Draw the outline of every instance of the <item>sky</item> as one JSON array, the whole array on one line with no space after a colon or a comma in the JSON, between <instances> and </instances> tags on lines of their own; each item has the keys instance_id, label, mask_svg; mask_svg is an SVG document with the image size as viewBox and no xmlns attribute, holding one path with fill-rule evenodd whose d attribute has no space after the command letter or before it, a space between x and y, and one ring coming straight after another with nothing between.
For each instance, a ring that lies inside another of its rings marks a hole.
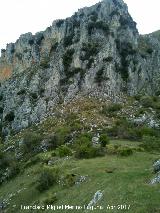
<instances>
[{"instance_id":1,"label":"sky","mask_svg":"<svg viewBox=\"0 0 160 213\"><path fill-rule=\"evenodd\" d=\"M29 32L35 33L39 31L45 30L46 28L52 24L53 20L65 18L70 16L80 8L86 6L90 6L100 1L101 0L0 0L0 49L5 48L7 43L14 42L18 39L20 35ZM125 3L127 3L129 11L134 20L137 24L138 29L141 34L146 34L160 29L160 15L159 11L160 5L160 0L124 0Z\"/></svg>"}]
</instances>

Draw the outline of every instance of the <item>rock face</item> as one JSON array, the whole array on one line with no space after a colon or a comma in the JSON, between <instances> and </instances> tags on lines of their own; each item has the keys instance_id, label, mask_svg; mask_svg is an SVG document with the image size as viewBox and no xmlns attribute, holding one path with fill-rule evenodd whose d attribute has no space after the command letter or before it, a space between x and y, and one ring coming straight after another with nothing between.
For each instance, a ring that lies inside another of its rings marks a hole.
<instances>
[{"instance_id":1,"label":"rock face","mask_svg":"<svg viewBox=\"0 0 160 213\"><path fill-rule=\"evenodd\" d=\"M38 122L50 113L52 108L58 103L63 102L67 102L74 98L79 93L92 95L105 98L109 97L117 100L123 96L123 94L134 95L140 92L152 95L156 93L160 93L159 87L160 81L160 42L158 38L152 35L140 36L136 28L136 24L132 19L128 12L127 5L121 0L105 0L91 7L81 9L71 17L64 20L57 20L49 27L44 31L33 35L29 33L20 36L16 43L8 44L6 50L1 50L0 67L0 78L1 82L0 93L0 114L3 135L7 135L12 132L17 132L30 125Z\"/></svg>"}]
</instances>

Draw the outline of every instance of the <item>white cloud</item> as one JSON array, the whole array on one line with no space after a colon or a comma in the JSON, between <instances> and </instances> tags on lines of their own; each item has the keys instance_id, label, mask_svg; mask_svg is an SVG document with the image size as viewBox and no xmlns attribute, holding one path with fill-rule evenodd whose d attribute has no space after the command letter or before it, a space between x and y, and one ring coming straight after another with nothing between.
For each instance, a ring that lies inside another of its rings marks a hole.
<instances>
[{"instance_id":1,"label":"white cloud","mask_svg":"<svg viewBox=\"0 0 160 213\"><path fill-rule=\"evenodd\" d=\"M43 30L53 23L51 22L56 19L68 17L70 16L80 8L86 6L90 6L100 1L98 0L1 0L0 7L0 49L5 47L6 43L15 42L21 34L28 32L36 33L35 32ZM140 33L148 33L160 29L160 22L159 24L160 15L159 11L160 6L160 2L157 0L148 1L144 0L123 0L128 4L129 10L131 14L134 19L138 24L138 26Z\"/></svg>"}]
</instances>

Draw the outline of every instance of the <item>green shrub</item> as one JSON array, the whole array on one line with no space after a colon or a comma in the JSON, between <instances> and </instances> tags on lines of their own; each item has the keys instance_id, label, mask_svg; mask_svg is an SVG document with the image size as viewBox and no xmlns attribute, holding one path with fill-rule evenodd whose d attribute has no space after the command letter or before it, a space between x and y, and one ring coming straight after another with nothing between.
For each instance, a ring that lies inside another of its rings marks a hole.
<instances>
[{"instance_id":1,"label":"green shrub","mask_svg":"<svg viewBox=\"0 0 160 213\"><path fill-rule=\"evenodd\" d=\"M6 179L11 179L18 175L20 172L20 168L17 162L13 161L14 162L9 162L11 163L9 168L8 171L8 178Z\"/></svg>"},{"instance_id":2,"label":"green shrub","mask_svg":"<svg viewBox=\"0 0 160 213\"><path fill-rule=\"evenodd\" d=\"M24 154L27 153L36 153L40 151L39 147L41 142L43 139L44 138L40 135L36 133L32 133L30 132L29 134L29 132L25 134L23 139L23 143L20 148L21 148L21 150Z\"/></svg>"},{"instance_id":3,"label":"green shrub","mask_svg":"<svg viewBox=\"0 0 160 213\"><path fill-rule=\"evenodd\" d=\"M49 61L50 63L50 58L47 56L43 58L42 59L40 63L40 67L46 69L50 67Z\"/></svg>"},{"instance_id":4,"label":"green shrub","mask_svg":"<svg viewBox=\"0 0 160 213\"><path fill-rule=\"evenodd\" d=\"M117 137L123 139L127 139L137 141L141 140L145 135L159 137L160 134L158 130L151 128L143 126L135 126L135 124L126 120L127 119L119 119L112 128L106 130L109 136L113 137Z\"/></svg>"},{"instance_id":5,"label":"green shrub","mask_svg":"<svg viewBox=\"0 0 160 213\"><path fill-rule=\"evenodd\" d=\"M79 28L81 23L80 20L73 19L72 24L73 24L73 28Z\"/></svg>"},{"instance_id":6,"label":"green shrub","mask_svg":"<svg viewBox=\"0 0 160 213\"><path fill-rule=\"evenodd\" d=\"M55 170L51 171L53 170L49 169L46 168L42 170L39 176L37 181L38 183L36 187L37 190L41 192L42 192L49 189L52 186L57 183L58 177L58 172Z\"/></svg>"},{"instance_id":7,"label":"green shrub","mask_svg":"<svg viewBox=\"0 0 160 213\"><path fill-rule=\"evenodd\" d=\"M149 48L145 51L149 54L152 54L153 53L153 49L151 48Z\"/></svg>"},{"instance_id":8,"label":"green shrub","mask_svg":"<svg viewBox=\"0 0 160 213\"><path fill-rule=\"evenodd\" d=\"M79 131L83 130L84 127L83 124L80 123L80 121L74 121L76 122L72 123L71 128L72 131Z\"/></svg>"},{"instance_id":9,"label":"green shrub","mask_svg":"<svg viewBox=\"0 0 160 213\"><path fill-rule=\"evenodd\" d=\"M64 47L68 47L68 46L72 45L72 41L74 36L74 32L73 32L69 35L64 37L64 42L63 40Z\"/></svg>"},{"instance_id":10,"label":"green shrub","mask_svg":"<svg viewBox=\"0 0 160 213\"><path fill-rule=\"evenodd\" d=\"M79 159L85 159L92 158L100 156L104 156L104 154L105 154L103 149L100 147L96 147L84 145L80 145L82 146L77 147L75 154L75 157Z\"/></svg>"},{"instance_id":11,"label":"green shrub","mask_svg":"<svg viewBox=\"0 0 160 213\"><path fill-rule=\"evenodd\" d=\"M94 62L94 58L90 57L92 58L89 58L87 65L87 69L90 69L92 65Z\"/></svg>"},{"instance_id":12,"label":"green shrub","mask_svg":"<svg viewBox=\"0 0 160 213\"><path fill-rule=\"evenodd\" d=\"M16 53L15 56L16 58L17 56L18 60L22 60L22 54L20 53Z\"/></svg>"},{"instance_id":13,"label":"green shrub","mask_svg":"<svg viewBox=\"0 0 160 213\"><path fill-rule=\"evenodd\" d=\"M32 46L34 43L34 39L30 39L28 42L28 44Z\"/></svg>"},{"instance_id":14,"label":"green shrub","mask_svg":"<svg viewBox=\"0 0 160 213\"><path fill-rule=\"evenodd\" d=\"M120 146L120 145L107 144L106 146L106 150L107 154L116 154L119 152L117 151Z\"/></svg>"},{"instance_id":15,"label":"green shrub","mask_svg":"<svg viewBox=\"0 0 160 213\"><path fill-rule=\"evenodd\" d=\"M62 18L60 21L59 19L56 23L56 25L58 28L62 26L61 25L65 22L64 21Z\"/></svg>"},{"instance_id":16,"label":"green shrub","mask_svg":"<svg viewBox=\"0 0 160 213\"><path fill-rule=\"evenodd\" d=\"M58 147L56 150L57 155L60 157L71 156L72 154L72 150L68 147L65 145L61 145L63 146Z\"/></svg>"},{"instance_id":17,"label":"green shrub","mask_svg":"<svg viewBox=\"0 0 160 213\"><path fill-rule=\"evenodd\" d=\"M152 97L148 96L144 96L140 99L142 100L140 101L143 107L148 108L149 107L153 107L153 101Z\"/></svg>"},{"instance_id":18,"label":"green shrub","mask_svg":"<svg viewBox=\"0 0 160 213\"><path fill-rule=\"evenodd\" d=\"M148 151L153 151L151 150L159 151L160 149L160 138L157 138L153 136L145 136L143 137L142 146L143 148Z\"/></svg>"},{"instance_id":19,"label":"green shrub","mask_svg":"<svg viewBox=\"0 0 160 213\"><path fill-rule=\"evenodd\" d=\"M32 157L26 162L24 166L25 168L30 167L40 162L41 160L39 156L35 156L33 157Z\"/></svg>"},{"instance_id":20,"label":"green shrub","mask_svg":"<svg viewBox=\"0 0 160 213\"><path fill-rule=\"evenodd\" d=\"M110 32L108 24L102 21L96 21L96 22L92 20L92 21L88 23L88 34L91 35L93 30L96 29L103 30L106 35L109 35Z\"/></svg>"},{"instance_id":21,"label":"green shrub","mask_svg":"<svg viewBox=\"0 0 160 213\"><path fill-rule=\"evenodd\" d=\"M35 37L35 41L37 45L41 45L42 41L44 38L44 36L42 32L37 32L39 33L36 33Z\"/></svg>"},{"instance_id":22,"label":"green shrub","mask_svg":"<svg viewBox=\"0 0 160 213\"><path fill-rule=\"evenodd\" d=\"M99 69L96 74L95 78L95 82L99 84L104 80L104 75L103 77L104 73L104 67L100 69Z\"/></svg>"},{"instance_id":23,"label":"green shrub","mask_svg":"<svg viewBox=\"0 0 160 213\"><path fill-rule=\"evenodd\" d=\"M57 50L57 48L59 44L60 43L56 42L53 44L52 45L50 52L51 53Z\"/></svg>"},{"instance_id":24,"label":"green shrub","mask_svg":"<svg viewBox=\"0 0 160 213\"><path fill-rule=\"evenodd\" d=\"M64 70L67 77L69 77L69 75L68 70L71 64L73 55L75 51L73 50L75 49L71 49L67 50L63 56L63 60Z\"/></svg>"},{"instance_id":25,"label":"green shrub","mask_svg":"<svg viewBox=\"0 0 160 213\"><path fill-rule=\"evenodd\" d=\"M84 145L88 147L91 147L92 145L92 136L89 134L82 134L76 139L75 143L74 141L75 146L80 146Z\"/></svg>"},{"instance_id":26,"label":"green shrub","mask_svg":"<svg viewBox=\"0 0 160 213\"><path fill-rule=\"evenodd\" d=\"M113 137L117 137L123 139L136 140L140 140L142 137L141 129L137 127L134 126L134 124L130 122L125 119L119 119L112 128L108 129L107 132L109 136Z\"/></svg>"},{"instance_id":27,"label":"green shrub","mask_svg":"<svg viewBox=\"0 0 160 213\"><path fill-rule=\"evenodd\" d=\"M4 153L0 151L0 169L3 169L9 166L9 162L7 157Z\"/></svg>"},{"instance_id":28,"label":"green shrub","mask_svg":"<svg viewBox=\"0 0 160 213\"><path fill-rule=\"evenodd\" d=\"M160 135L159 130L153 129L154 128L144 127L146 126L139 128L139 130L141 133L142 137L145 136L150 136L159 137Z\"/></svg>"},{"instance_id":29,"label":"green shrub","mask_svg":"<svg viewBox=\"0 0 160 213\"><path fill-rule=\"evenodd\" d=\"M15 116L14 112L12 111L8 113L5 117L5 121L6 121L10 122L14 120Z\"/></svg>"},{"instance_id":30,"label":"green shrub","mask_svg":"<svg viewBox=\"0 0 160 213\"><path fill-rule=\"evenodd\" d=\"M121 66L116 66L116 71L120 73L123 80L126 81L128 80L129 74L128 67L130 62L128 60L128 56L130 55L134 55L136 52L131 43L127 42L122 42L118 39L116 39L115 42L116 42L117 50L118 50L121 57Z\"/></svg>"},{"instance_id":31,"label":"green shrub","mask_svg":"<svg viewBox=\"0 0 160 213\"><path fill-rule=\"evenodd\" d=\"M31 98L34 100L36 100L38 97L37 93L30 93Z\"/></svg>"},{"instance_id":32,"label":"green shrub","mask_svg":"<svg viewBox=\"0 0 160 213\"><path fill-rule=\"evenodd\" d=\"M79 73L80 73L81 78L84 76L85 72L85 70L79 67L75 68L72 69L73 75Z\"/></svg>"},{"instance_id":33,"label":"green shrub","mask_svg":"<svg viewBox=\"0 0 160 213\"><path fill-rule=\"evenodd\" d=\"M73 186L75 183L76 179L76 175L74 174L67 174L64 178L65 185L69 187Z\"/></svg>"},{"instance_id":34,"label":"green shrub","mask_svg":"<svg viewBox=\"0 0 160 213\"><path fill-rule=\"evenodd\" d=\"M98 18L98 15L96 11L93 11L90 15L89 17L91 21L92 20L94 22L96 22Z\"/></svg>"},{"instance_id":35,"label":"green shrub","mask_svg":"<svg viewBox=\"0 0 160 213\"><path fill-rule=\"evenodd\" d=\"M0 97L0 101L4 100L3 99L3 95L1 93Z\"/></svg>"},{"instance_id":36,"label":"green shrub","mask_svg":"<svg viewBox=\"0 0 160 213\"><path fill-rule=\"evenodd\" d=\"M123 156L129 156L133 154L133 152L132 148L125 146L120 146L117 150L118 155Z\"/></svg>"},{"instance_id":37,"label":"green shrub","mask_svg":"<svg viewBox=\"0 0 160 213\"><path fill-rule=\"evenodd\" d=\"M91 42L87 43L83 43L82 46L81 50L85 52L84 56L82 57L81 55L81 60L85 61L83 60L89 60L90 58L91 57L97 55L97 54L99 51L99 44L94 42L90 43Z\"/></svg>"},{"instance_id":38,"label":"green shrub","mask_svg":"<svg viewBox=\"0 0 160 213\"><path fill-rule=\"evenodd\" d=\"M105 134L101 134L99 140L102 147L107 147L105 146L109 143L109 139L107 135Z\"/></svg>"},{"instance_id":39,"label":"green shrub","mask_svg":"<svg viewBox=\"0 0 160 213\"><path fill-rule=\"evenodd\" d=\"M113 113L120 111L122 109L122 105L117 103L113 103L107 106L104 106L102 110L102 113L106 115L111 115L111 116L115 114Z\"/></svg>"},{"instance_id":40,"label":"green shrub","mask_svg":"<svg viewBox=\"0 0 160 213\"><path fill-rule=\"evenodd\" d=\"M27 92L26 91L25 89L21 89L21 90L17 92L17 95L23 95Z\"/></svg>"},{"instance_id":41,"label":"green shrub","mask_svg":"<svg viewBox=\"0 0 160 213\"><path fill-rule=\"evenodd\" d=\"M109 56L109 57L103 59L104 62L112 62L113 61L113 57Z\"/></svg>"},{"instance_id":42,"label":"green shrub","mask_svg":"<svg viewBox=\"0 0 160 213\"><path fill-rule=\"evenodd\" d=\"M18 174L19 174L20 170L20 169L19 165L17 161L11 153L10 154L4 153L0 151L0 184L7 180L9 180L13 178Z\"/></svg>"},{"instance_id":43,"label":"green shrub","mask_svg":"<svg viewBox=\"0 0 160 213\"><path fill-rule=\"evenodd\" d=\"M50 150L54 149L68 142L69 138L71 129L68 127L58 127L60 128L56 129L55 133L53 134L48 135L46 139L46 141L47 145Z\"/></svg>"}]
</instances>

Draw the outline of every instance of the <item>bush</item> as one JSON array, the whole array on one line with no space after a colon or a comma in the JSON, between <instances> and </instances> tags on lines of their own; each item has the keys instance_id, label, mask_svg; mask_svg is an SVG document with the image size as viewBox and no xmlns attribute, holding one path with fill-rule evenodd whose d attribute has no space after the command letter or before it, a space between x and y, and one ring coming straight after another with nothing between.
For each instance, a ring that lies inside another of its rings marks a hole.
<instances>
[{"instance_id":1,"label":"bush","mask_svg":"<svg viewBox=\"0 0 160 213\"><path fill-rule=\"evenodd\" d=\"M32 46L34 43L34 39L30 39L28 42L28 44Z\"/></svg>"},{"instance_id":2,"label":"bush","mask_svg":"<svg viewBox=\"0 0 160 213\"><path fill-rule=\"evenodd\" d=\"M88 61L87 65L87 69L90 69L92 65L94 62L94 58L91 57Z\"/></svg>"},{"instance_id":3,"label":"bush","mask_svg":"<svg viewBox=\"0 0 160 213\"><path fill-rule=\"evenodd\" d=\"M160 149L160 139L153 136L145 136L143 137L142 146L143 148L148 151L153 151L151 150L159 151Z\"/></svg>"},{"instance_id":4,"label":"bush","mask_svg":"<svg viewBox=\"0 0 160 213\"><path fill-rule=\"evenodd\" d=\"M68 147L65 145L61 145L63 146L58 147L56 150L57 155L60 157L71 156L72 154L72 150Z\"/></svg>"},{"instance_id":5,"label":"bush","mask_svg":"<svg viewBox=\"0 0 160 213\"><path fill-rule=\"evenodd\" d=\"M140 99L142 100L140 101L143 107L148 108L149 107L153 107L153 101L152 97L148 96L144 96Z\"/></svg>"},{"instance_id":6,"label":"bush","mask_svg":"<svg viewBox=\"0 0 160 213\"><path fill-rule=\"evenodd\" d=\"M113 137L117 137L123 139L129 139L136 140L141 138L141 133L139 133L139 129L134 127L134 125L126 120L127 119L121 119L119 120L118 120L112 128L108 129L107 130L108 135Z\"/></svg>"},{"instance_id":7,"label":"bush","mask_svg":"<svg viewBox=\"0 0 160 213\"><path fill-rule=\"evenodd\" d=\"M24 154L27 153L36 153L40 151L39 147L40 145L40 143L43 139L44 138L40 135L36 133L27 133L24 135L23 142L23 143L20 148L21 148L21 150Z\"/></svg>"},{"instance_id":8,"label":"bush","mask_svg":"<svg viewBox=\"0 0 160 213\"><path fill-rule=\"evenodd\" d=\"M67 50L63 56L63 60L64 70L67 77L69 77L69 75L68 70L71 64L73 55L74 53L74 49L70 49L68 50Z\"/></svg>"},{"instance_id":9,"label":"bush","mask_svg":"<svg viewBox=\"0 0 160 213\"><path fill-rule=\"evenodd\" d=\"M46 138L46 142L49 149L51 150L56 148L68 142L68 139L70 135L70 128L68 127L61 127L57 129L54 134L47 135L49 136Z\"/></svg>"},{"instance_id":10,"label":"bush","mask_svg":"<svg viewBox=\"0 0 160 213\"><path fill-rule=\"evenodd\" d=\"M68 47L68 46L72 45L72 41L74 36L74 33L71 33L71 34L65 37L64 38L64 42L63 40L64 47Z\"/></svg>"},{"instance_id":11,"label":"bush","mask_svg":"<svg viewBox=\"0 0 160 213\"><path fill-rule=\"evenodd\" d=\"M118 50L121 57L121 64L120 68L118 65L116 68L117 72L119 72L120 73L123 80L126 81L128 80L129 74L128 68L129 64L129 62L127 58L130 55L134 55L136 52L133 48L132 44L128 42L122 42L118 39L116 39L115 42L116 42L117 50Z\"/></svg>"},{"instance_id":12,"label":"bush","mask_svg":"<svg viewBox=\"0 0 160 213\"><path fill-rule=\"evenodd\" d=\"M104 62L112 62L113 61L113 57L109 56L109 57L103 59Z\"/></svg>"},{"instance_id":13,"label":"bush","mask_svg":"<svg viewBox=\"0 0 160 213\"><path fill-rule=\"evenodd\" d=\"M104 156L104 151L102 147L93 147L92 144L92 135L88 133L85 133L83 134L78 137L74 143L75 155L76 158L92 158L100 156Z\"/></svg>"},{"instance_id":14,"label":"bush","mask_svg":"<svg viewBox=\"0 0 160 213\"><path fill-rule=\"evenodd\" d=\"M3 169L9 166L9 162L8 159L4 153L0 151L0 169Z\"/></svg>"},{"instance_id":15,"label":"bush","mask_svg":"<svg viewBox=\"0 0 160 213\"><path fill-rule=\"evenodd\" d=\"M97 54L99 51L99 44L97 43L93 43L95 42L91 43L90 42L88 43L83 43L82 45L82 49L81 50L85 52L84 56L80 58L82 59L81 60L85 61L83 60L89 60L90 58L91 57L97 55Z\"/></svg>"},{"instance_id":16,"label":"bush","mask_svg":"<svg viewBox=\"0 0 160 213\"><path fill-rule=\"evenodd\" d=\"M35 42L37 45L41 45L42 41L44 38L44 36L42 32L38 32L37 34L36 32L35 38Z\"/></svg>"},{"instance_id":17,"label":"bush","mask_svg":"<svg viewBox=\"0 0 160 213\"><path fill-rule=\"evenodd\" d=\"M107 147L105 146L109 143L109 139L107 135L106 134L102 134L102 136L101 134L99 140L101 144L101 147Z\"/></svg>"},{"instance_id":18,"label":"bush","mask_svg":"<svg viewBox=\"0 0 160 213\"><path fill-rule=\"evenodd\" d=\"M117 154L118 153L117 149L121 146L119 145L108 144L107 146L106 144L106 150L107 154Z\"/></svg>"},{"instance_id":19,"label":"bush","mask_svg":"<svg viewBox=\"0 0 160 213\"><path fill-rule=\"evenodd\" d=\"M160 134L158 130L151 128L143 126L137 126L133 123L128 121L125 119L119 119L112 128L108 129L107 130L107 134L112 137L117 137L123 139L127 139L136 141L138 140L142 140L143 136L146 136L144 135L159 137Z\"/></svg>"},{"instance_id":20,"label":"bush","mask_svg":"<svg viewBox=\"0 0 160 213\"><path fill-rule=\"evenodd\" d=\"M47 57L42 58L41 62L40 63L40 67L46 69L50 67L49 61L50 63L50 58L46 56Z\"/></svg>"},{"instance_id":21,"label":"bush","mask_svg":"<svg viewBox=\"0 0 160 213\"><path fill-rule=\"evenodd\" d=\"M19 174L20 170L20 169L19 165L17 161L13 156L13 155L5 153L0 152L0 184L5 181L8 180L12 179L13 178L18 174Z\"/></svg>"},{"instance_id":22,"label":"bush","mask_svg":"<svg viewBox=\"0 0 160 213\"><path fill-rule=\"evenodd\" d=\"M88 34L91 35L94 28L95 29L103 30L106 35L108 35L110 32L108 24L104 23L106 22L100 21L96 21L96 22L92 20L92 22L91 20L88 24Z\"/></svg>"},{"instance_id":23,"label":"bush","mask_svg":"<svg viewBox=\"0 0 160 213\"><path fill-rule=\"evenodd\" d=\"M3 95L1 93L0 95L0 101L4 100L3 99Z\"/></svg>"},{"instance_id":24,"label":"bush","mask_svg":"<svg viewBox=\"0 0 160 213\"><path fill-rule=\"evenodd\" d=\"M141 133L142 138L144 136L150 136L159 137L160 135L159 131L155 129L147 127L144 126L144 127L139 128L139 130Z\"/></svg>"},{"instance_id":25,"label":"bush","mask_svg":"<svg viewBox=\"0 0 160 213\"><path fill-rule=\"evenodd\" d=\"M98 16L97 12L93 11L90 15L89 17L91 21L92 20L94 22L96 22L98 18Z\"/></svg>"},{"instance_id":26,"label":"bush","mask_svg":"<svg viewBox=\"0 0 160 213\"><path fill-rule=\"evenodd\" d=\"M17 56L18 60L22 60L22 54L20 53L16 53L15 56L16 58Z\"/></svg>"},{"instance_id":27,"label":"bush","mask_svg":"<svg viewBox=\"0 0 160 213\"><path fill-rule=\"evenodd\" d=\"M113 103L107 106L104 106L102 110L102 113L106 115L110 115L113 116L114 114L115 113L121 110L122 109L122 105L117 103Z\"/></svg>"},{"instance_id":28,"label":"bush","mask_svg":"<svg viewBox=\"0 0 160 213\"><path fill-rule=\"evenodd\" d=\"M100 84L104 79L103 75L104 73L104 67L99 70L98 71L96 74L95 78L95 82L99 84L100 86Z\"/></svg>"},{"instance_id":29,"label":"bush","mask_svg":"<svg viewBox=\"0 0 160 213\"><path fill-rule=\"evenodd\" d=\"M58 28L62 26L61 25L65 22L64 21L62 18L60 21L59 19L56 23L56 25Z\"/></svg>"},{"instance_id":30,"label":"bush","mask_svg":"<svg viewBox=\"0 0 160 213\"><path fill-rule=\"evenodd\" d=\"M53 44L52 45L50 52L50 53L56 51L59 44L60 43L56 42Z\"/></svg>"},{"instance_id":31,"label":"bush","mask_svg":"<svg viewBox=\"0 0 160 213\"><path fill-rule=\"evenodd\" d=\"M38 98L38 97L37 93L30 93L31 98L35 100Z\"/></svg>"},{"instance_id":32,"label":"bush","mask_svg":"<svg viewBox=\"0 0 160 213\"><path fill-rule=\"evenodd\" d=\"M92 135L87 133L85 134L86 133L82 134L77 138L75 142L75 146L80 146L84 145L88 147L91 147L92 145Z\"/></svg>"},{"instance_id":33,"label":"bush","mask_svg":"<svg viewBox=\"0 0 160 213\"><path fill-rule=\"evenodd\" d=\"M18 164L19 163L13 162L12 162L8 170L8 175L7 179L11 179L18 175L20 172L20 168Z\"/></svg>"},{"instance_id":34,"label":"bush","mask_svg":"<svg viewBox=\"0 0 160 213\"><path fill-rule=\"evenodd\" d=\"M132 148L126 146L122 147L124 146L120 146L117 150L118 155L123 156L129 156L133 154L133 152Z\"/></svg>"},{"instance_id":35,"label":"bush","mask_svg":"<svg viewBox=\"0 0 160 213\"><path fill-rule=\"evenodd\" d=\"M21 89L21 90L17 92L17 95L23 95L27 92L26 91L25 89Z\"/></svg>"},{"instance_id":36,"label":"bush","mask_svg":"<svg viewBox=\"0 0 160 213\"><path fill-rule=\"evenodd\" d=\"M14 120L15 116L14 112L12 111L8 113L5 117L5 121L12 122Z\"/></svg>"},{"instance_id":37,"label":"bush","mask_svg":"<svg viewBox=\"0 0 160 213\"><path fill-rule=\"evenodd\" d=\"M40 162L41 161L40 157L36 155L37 156L32 157L26 162L24 166L25 168L30 167Z\"/></svg>"},{"instance_id":38,"label":"bush","mask_svg":"<svg viewBox=\"0 0 160 213\"><path fill-rule=\"evenodd\" d=\"M74 174L67 174L64 178L65 185L70 187L74 185L76 180L76 175Z\"/></svg>"},{"instance_id":39,"label":"bush","mask_svg":"<svg viewBox=\"0 0 160 213\"><path fill-rule=\"evenodd\" d=\"M149 48L145 51L149 54L152 54L153 53L153 49L151 48Z\"/></svg>"},{"instance_id":40,"label":"bush","mask_svg":"<svg viewBox=\"0 0 160 213\"><path fill-rule=\"evenodd\" d=\"M52 186L57 183L58 177L58 173L55 169L55 171L53 171L49 169L46 168L42 170L37 181L38 183L36 187L37 190L41 192L42 192L49 189Z\"/></svg>"},{"instance_id":41,"label":"bush","mask_svg":"<svg viewBox=\"0 0 160 213\"><path fill-rule=\"evenodd\" d=\"M97 157L104 156L104 154L105 154L103 149L100 147L96 147L84 145L80 145L82 146L77 147L75 155L76 158L83 159L83 158L85 159Z\"/></svg>"}]
</instances>

